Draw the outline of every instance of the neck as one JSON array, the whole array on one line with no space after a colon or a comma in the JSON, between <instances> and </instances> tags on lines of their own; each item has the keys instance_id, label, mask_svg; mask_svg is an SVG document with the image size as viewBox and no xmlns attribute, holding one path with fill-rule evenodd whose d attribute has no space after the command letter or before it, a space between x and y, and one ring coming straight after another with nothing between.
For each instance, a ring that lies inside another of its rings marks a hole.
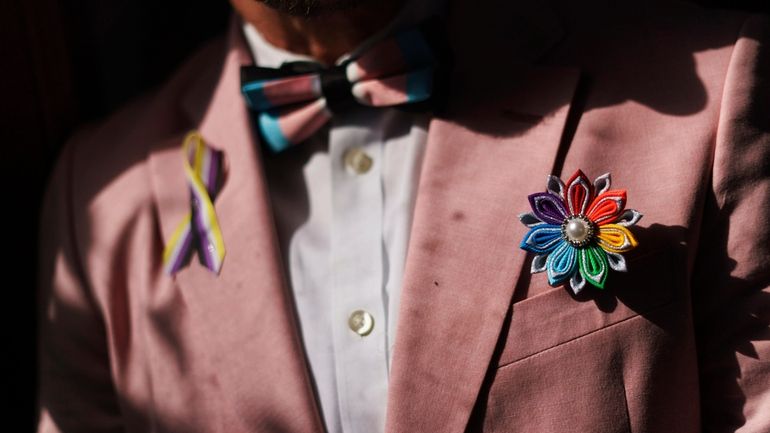
<instances>
[{"instance_id":1,"label":"neck","mask_svg":"<svg viewBox=\"0 0 770 433\"><path fill-rule=\"evenodd\" d=\"M237 12L248 22L253 25L268 42L277 47L295 53L309 56L327 65L333 64L339 57L353 49L364 40L383 28L392 21L400 9L404 0L379 0L367 1L355 7L310 17L290 15L267 6L260 1L250 0L230 0Z\"/></svg>"}]
</instances>

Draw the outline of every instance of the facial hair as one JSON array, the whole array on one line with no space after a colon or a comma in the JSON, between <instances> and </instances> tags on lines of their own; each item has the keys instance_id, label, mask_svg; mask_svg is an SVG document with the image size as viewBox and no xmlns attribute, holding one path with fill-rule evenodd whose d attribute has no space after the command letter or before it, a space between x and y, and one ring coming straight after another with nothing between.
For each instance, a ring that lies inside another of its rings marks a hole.
<instances>
[{"instance_id":1,"label":"facial hair","mask_svg":"<svg viewBox=\"0 0 770 433\"><path fill-rule=\"evenodd\" d=\"M295 16L311 17L324 15L329 13L343 11L356 8L362 4L367 3L369 0L257 0L270 7L283 13Z\"/></svg>"}]
</instances>

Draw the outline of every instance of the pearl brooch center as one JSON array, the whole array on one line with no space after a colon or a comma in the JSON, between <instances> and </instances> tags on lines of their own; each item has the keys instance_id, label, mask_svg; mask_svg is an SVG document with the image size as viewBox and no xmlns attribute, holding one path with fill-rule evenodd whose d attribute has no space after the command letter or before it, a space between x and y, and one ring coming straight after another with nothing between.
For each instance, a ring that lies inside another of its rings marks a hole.
<instances>
[{"instance_id":1,"label":"pearl brooch center","mask_svg":"<svg viewBox=\"0 0 770 433\"><path fill-rule=\"evenodd\" d=\"M568 218L562 223L561 227L562 237L571 244L576 247L583 247L589 244L593 239L596 231L593 223L586 217L582 215L576 215Z\"/></svg>"}]
</instances>

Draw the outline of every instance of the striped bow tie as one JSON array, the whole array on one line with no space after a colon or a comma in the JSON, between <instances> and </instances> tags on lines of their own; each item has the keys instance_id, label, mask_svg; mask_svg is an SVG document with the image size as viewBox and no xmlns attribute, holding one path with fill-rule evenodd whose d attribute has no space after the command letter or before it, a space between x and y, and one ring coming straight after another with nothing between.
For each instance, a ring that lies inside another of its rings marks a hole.
<instances>
[{"instance_id":1,"label":"striped bow tie","mask_svg":"<svg viewBox=\"0 0 770 433\"><path fill-rule=\"evenodd\" d=\"M335 66L327 68L312 62L288 62L276 69L244 65L241 69L242 92L248 105L254 113L259 130L264 141L273 151L278 152L307 139L329 121L334 113L339 113L356 106L380 107L405 106L422 109L435 100L436 82L441 80L437 73L444 65L447 51L438 36L438 20L430 20L420 27L401 31L376 43L362 53Z\"/></svg>"}]
</instances>

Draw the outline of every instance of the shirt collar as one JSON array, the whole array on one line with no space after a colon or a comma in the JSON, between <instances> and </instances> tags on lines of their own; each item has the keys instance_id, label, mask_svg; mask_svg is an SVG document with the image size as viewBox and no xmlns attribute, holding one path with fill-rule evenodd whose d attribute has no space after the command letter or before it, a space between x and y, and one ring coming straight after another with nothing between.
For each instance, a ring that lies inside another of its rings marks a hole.
<instances>
[{"instance_id":1,"label":"shirt collar","mask_svg":"<svg viewBox=\"0 0 770 433\"><path fill-rule=\"evenodd\" d=\"M426 0L424 1L406 1L404 6L391 23L364 41L352 51L340 57L334 64L338 64L370 46L377 41L398 29L415 25L433 15L443 14L446 9L447 0ZM266 40L252 24L243 21L242 28L248 47L257 66L277 68L286 62L299 61L316 61L312 57L305 55L291 52L277 47Z\"/></svg>"}]
</instances>

